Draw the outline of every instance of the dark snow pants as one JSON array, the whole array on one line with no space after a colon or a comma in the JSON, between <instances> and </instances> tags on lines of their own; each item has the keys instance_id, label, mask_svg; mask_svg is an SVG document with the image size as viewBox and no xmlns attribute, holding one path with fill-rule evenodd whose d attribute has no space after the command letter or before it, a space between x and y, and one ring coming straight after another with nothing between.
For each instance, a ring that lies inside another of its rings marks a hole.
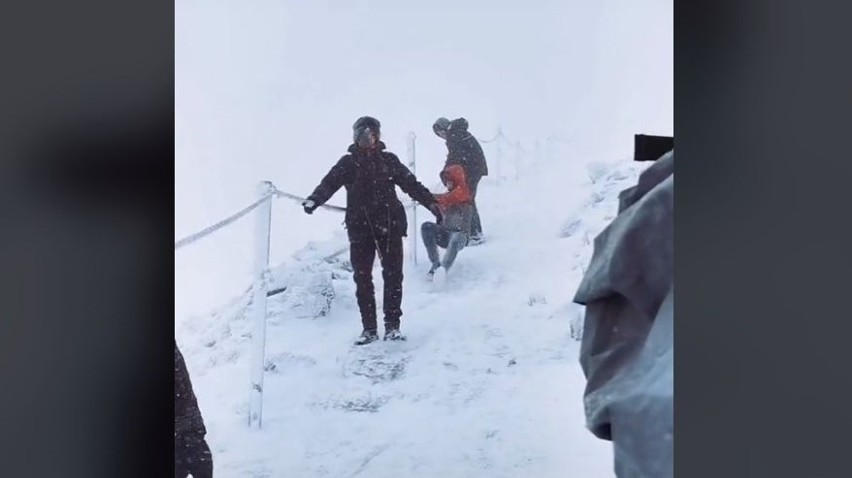
<instances>
[{"instance_id":1,"label":"dark snow pants","mask_svg":"<svg viewBox=\"0 0 852 478\"><path fill-rule=\"evenodd\" d=\"M380 234L364 240L350 241L350 260L354 272L353 276L356 287L356 296L361 316L363 328L367 330L377 330L377 321L375 293L372 277L372 271L376 254L378 251L384 285L383 306L385 330L398 329L400 325L402 293L403 269L403 242L401 236Z\"/></svg>"},{"instance_id":2,"label":"dark snow pants","mask_svg":"<svg viewBox=\"0 0 852 478\"><path fill-rule=\"evenodd\" d=\"M473 208L473 213L470 232L472 236L477 236L482 234L482 225L476 202L477 187L482 177L480 176L469 176L468 185L473 201L472 200Z\"/></svg>"},{"instance_id":3,"label":"dark snow pants","mask_svg":"<svg viewBox=\"0 0 852 478\"><path fill-rule=\"evenodd\" d=\"M444 227L433 222L424 222L421 227L421 235L430 261L433 265L440 263L445 269L449 269L453 264L459 251L464 248L467 242L468 238L465 233L458 231L451 231ZM438 246L446 249L444 256L443 261L439 261Z\"/></svg>"}]
</instances>

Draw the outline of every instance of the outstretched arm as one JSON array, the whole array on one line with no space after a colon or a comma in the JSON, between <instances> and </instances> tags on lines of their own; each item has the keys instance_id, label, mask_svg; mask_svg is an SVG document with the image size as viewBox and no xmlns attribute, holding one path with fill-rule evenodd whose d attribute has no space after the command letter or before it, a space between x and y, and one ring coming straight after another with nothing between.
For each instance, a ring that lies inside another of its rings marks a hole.
<instances>
[{"instance_id":1,"label":"outstretched arm","mask_svg":"<svg viewBox=\"0 0 852 478\"><path fill-rule=\"evenodd\" d=\"M407 167L403 165L395 155L389 153L393 178L394 183L399 186L402 190L414 200L428 208L435 203L434 195L424 185L420 183L412 172Z\"/></svg>"},{"instance_id":2,"label":"outstretched arm","mask_svg":"<svg viewBox=\"0 0 852 478\"><path fill-rule=\"evenodd\" d=\"M446 208L452 205L462 203L470 202L471 196L466 184L462 183L449 192L437 195L435 197L437 201L442 207Z\"/></svg>"},{"instance_id":3,"label":"outstretched arm","mask_svg":"<svg viewBox=\"0 0 852 478\"><path fill-rule=\"evenodd\" d=\"M331 169L322 180L310 196L308 196L307 201L311 201L311 210L312 210L328 201L350 178L352 170L352 164L348 156L343 156Z\"/></svg>"}]
</instances>

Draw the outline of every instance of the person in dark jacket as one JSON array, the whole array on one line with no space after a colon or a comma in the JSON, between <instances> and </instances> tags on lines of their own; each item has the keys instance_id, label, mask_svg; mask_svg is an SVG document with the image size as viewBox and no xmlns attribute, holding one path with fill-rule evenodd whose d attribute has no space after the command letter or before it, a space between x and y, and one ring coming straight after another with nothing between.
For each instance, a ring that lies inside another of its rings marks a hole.
<instances>
[{"instance_id":1,"label":"person in dark jacket","mask_svg":"<svg viewBox=\"0 0 852 478\"><path fill-rule=\"evenodd\" d=\"M405 210L396 193L395 186L399 187L413 199L433 212L440 222L441 213L432 194L394 154L385 150L386 146L380 140L380 121L366 116L358 119L353 126L353 144L349 146L348 151L331 169L312 193L303 203L305 212L310 214L344 186L347 192L345 223L350 244L350 257L363 330L355 345L363 345L378 340L375 296L372 275L373 264L377 252L381 264L384 283L383 310L384 314L385 340L406 340L400 331L402 291L403 239L407 234L407 219Z\"/></svg>"},{"instance_id":2,"label":"person in dark jacket","mask_svg":"<svg viewBox=\"0 0 852 478\"><path fill-rule=\"evenodd\" d=\"M442 170L440 176L442 181L449 191L435 196L443 216L442 224L425 221L421 226L422 238L432 265L428 273L430 280L438 268L443 267L446 273L451 268L458 254L466 245L469 237L473 210L471 194L467 184L464 168L458 165L451 165ZM438 246L446 249L443 259L439 261Z\"/></svg>"},{"instance_id":3,"label":"person in dark jacket","mask_svg":"<svg viewBox=\"0 0 852 478\"><path fill-rule=\"evenodd\" d=\"M175 342L175 361L174 370L175 392L175 478L185 478L191 475L194 478L213 478L213 466L211 453L205 438L206 430L191 383L184 359Z\"/></svg>"},{"instance_id":4,"label":"person in dark jacket","mask_svg":"<svg viewBox=\"0 0 852 478\"><path fill-rule=\"evenodd\" d=\"M488 167L484 153L478 141L468 130L469 125L467 120L462 117L451 121L443 117L437 119L433 125L433 130L437 136L445 140L448 151L445 167L451 165L456 164L463 167L467 176L468 186L473 198L473 215L471 229L470 244L474 245L482 242L482 225L475 199L479 182L483 177L488 175Z\"/></svg>"}]
</instances>

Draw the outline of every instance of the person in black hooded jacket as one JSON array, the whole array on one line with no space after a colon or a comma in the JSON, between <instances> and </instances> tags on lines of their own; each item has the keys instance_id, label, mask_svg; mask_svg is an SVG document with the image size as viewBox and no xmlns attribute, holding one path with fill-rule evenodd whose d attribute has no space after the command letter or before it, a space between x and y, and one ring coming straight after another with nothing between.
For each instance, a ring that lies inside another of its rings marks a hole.
<instances>
[{"instance_id":1,"label":"person in black hooded jacket","mask_svg":"<svg viewBox=\"0 0 852 478\"><path fill-rule=\"evenodd\" d=\"M349 146L348 151L331 169L312 193L302 204L306 213L310 214L344 186L347 192L345 222L350 243L350 257L356 289L356 296L362 320L363 332L355 344L362 345L378 340L375 295L371 273L377 252L381 263L384 282L383 310L386 340L406 340L400 332L401 303L402 295L403 237L407 236L407 219L405 210L396 193L395 186L399 187L414 200L431 210L440 223L442 215L433 195L394 154L385 150L386 146L380 140L380 122L374 118L366 116L358 119L353 126L353 144Z\"/></svg>"},{"instance_id":2,"label":"person in black hooded jacket","mask_svg":"<svg viewBox=\"0 0 852 478\"><path fill-rule=\"evenodd\" d=\"M445 167L455 164L462 166L466 172L468 184L473 200L473 219L472 217L470 244L476 244L482 241L482 225L476 202L477 188L481 178L488 175L487 162L483 151L477 139L468 131L469 123L465 118L461 117L451 121L443 117L437 119L433 125L433 130L437 136L445 140L448 151Z\"/></svg>"}]
</instances>

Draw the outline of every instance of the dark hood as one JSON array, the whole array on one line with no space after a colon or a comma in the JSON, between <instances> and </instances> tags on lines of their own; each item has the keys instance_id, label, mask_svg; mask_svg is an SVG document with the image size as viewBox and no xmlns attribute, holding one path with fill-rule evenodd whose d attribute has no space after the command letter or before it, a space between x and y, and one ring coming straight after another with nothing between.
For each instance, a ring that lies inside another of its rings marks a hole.
<instances>
[{"instance_id":1,"label":"dark hood","mask_svg":"<svg viewBox=\"0 0 852 478\"><path fill-rule=\"evenodd\" d=\"M462 117L451 121L447 131L448 140L462 140L467 139L470 135L468 128L469 124L467 120Z\"/></svg>"}]
</instances>

